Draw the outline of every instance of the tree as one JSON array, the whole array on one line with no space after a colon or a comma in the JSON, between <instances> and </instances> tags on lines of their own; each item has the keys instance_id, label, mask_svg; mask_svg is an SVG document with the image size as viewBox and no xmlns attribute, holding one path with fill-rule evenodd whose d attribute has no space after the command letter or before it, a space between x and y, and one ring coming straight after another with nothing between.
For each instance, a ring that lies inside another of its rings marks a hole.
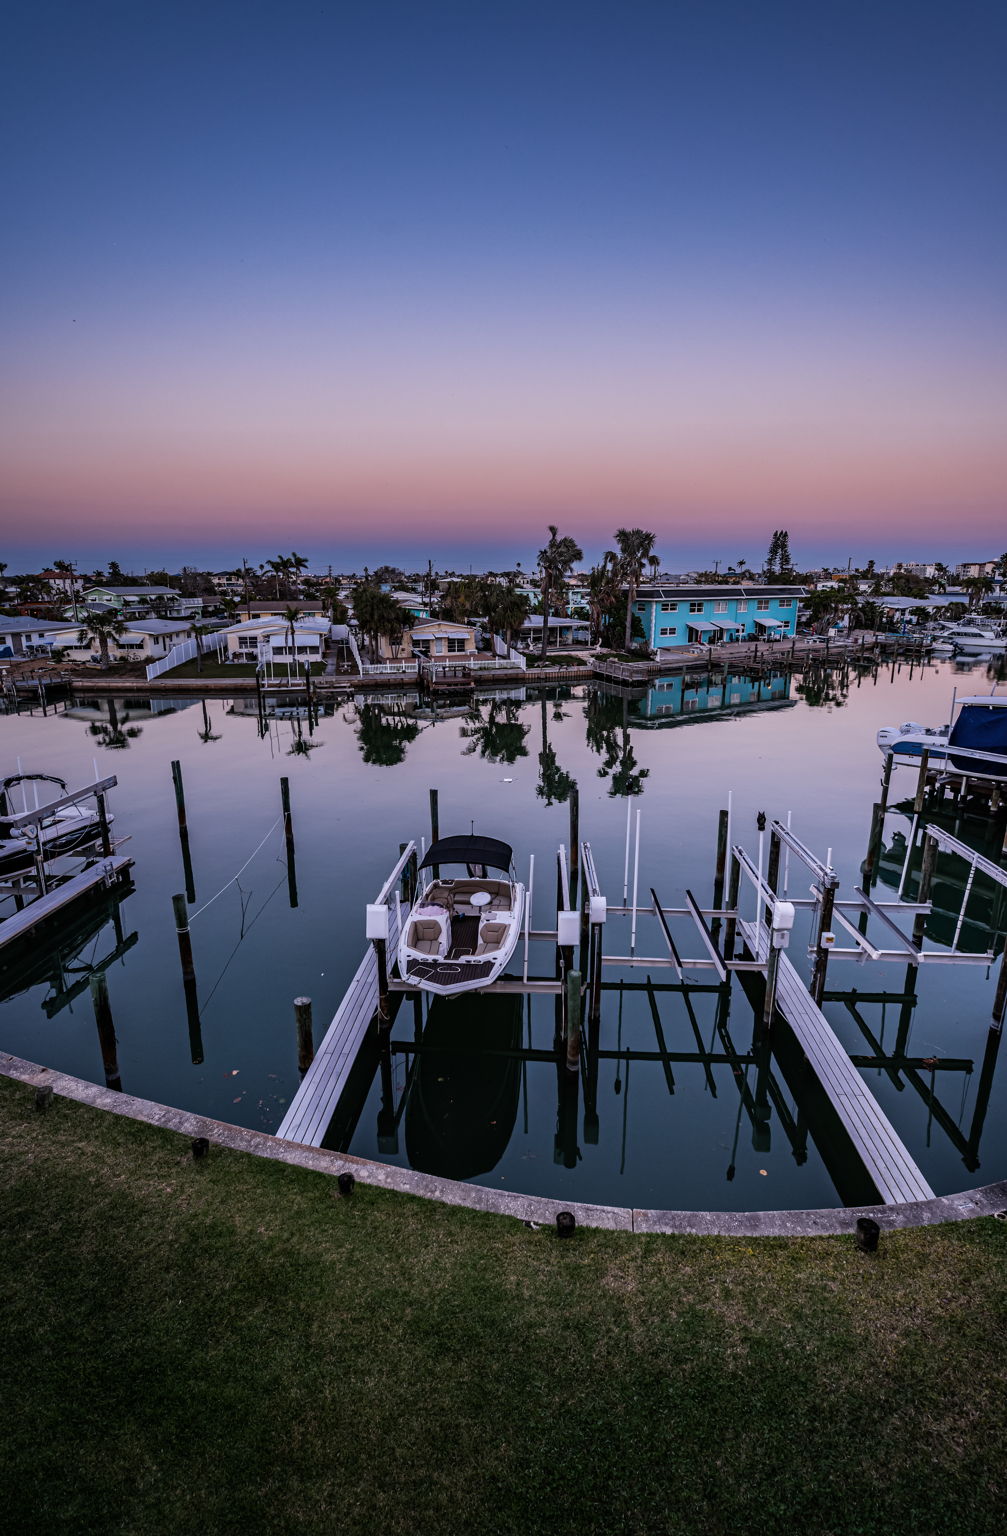
<instances>
[{"instance_id":1,"label":"tree","mask_svg":"<svg viewBox=\"0 0 1007 1536\"><path fill-rule=\"evenodd\" d=\"M119 565L115 560L109 562L108 569L107 584L112 585L121 585L125 584L125 579L124 574Z\"/></svg>"},{"instance_id":2,"label":"tree","mask_svg":"<svg viewBox=\"0 0 1007 1536\"><path fill-rule=\"evenodd\" d=\"M513 581L501 586L495 583L487 584L485 610L488 624L496 634L503 630L506 646L511 650L513 643L513 633L525 623L530 609L530 603L526 595L518 590Z\"/></svg>"},{"instance_id":3,"label":"tree","mask_svg":"<svg viewBox=\"0 0 1007 1536\"><path fill-rule=\"evenodd\" d=\"M380 653L380 638L388 638L392 651L397 654L404 628L404 615L401 606L390 594L383 592L371 581L362 581L353 590L353 610L361 630L369 638L375 661Z\"/></svg>"},{"instance_id":4,"label":"tree","mask_svg":"<svg viewBox=\"0 0 1007 1536\"><path fill-rule=\"evenodd\" d=\"M396 766L404 760L407 746L416 739L420 731L419 724L405 716L401 711L390 711L387 716L384 710L376 704L364 704L358 707L356 737L365 763L383 766Z\"/></svg>"},{"instance_id":5,"label":"tree","mask_svg":"<svg viewBox=\"0 0 1007 1536\"><path fill-rule=\"evenodd\" d=\"M479 756L492 763L511 765L519 758L528 755L524 741L531 728L520 723L520 704L510 699L493 698L488 702L486 719L482 716L482 703L475 703L467 719L467 723L461 727L461 737L469 742L462 755L472 755L477 752Z\"/></svg>"},{"instance_id":6,"label":"tree","mask_svg":"<svg viewBox=\"0 0 1007 1536\"><path fill-rule=\"evenodd\" d=\"M109 666L109 639L121 637L126 632L126 624L114 611L97 611L88 614L81 626L77 642L83 646L93 641L98 644L101 670L107 670Z\"/></svg>"},{"instance_id":7,"label":"tree","mask_svg":"<svg viewBox=\"0 0 1007 1536\"><path fill-rule=\"evenodd\" d=\"M297 673L296 630L296 624L301 615L301 610L294 606L288 605L284 614L284 620L287 627L287 633L289 640L289 656L293 663L293 671Z\"/></svg>"},{"instance_id":8,"label":"tree","mask_svg":"<svg viewBox=\"0 0 1007 1536\"><path fill-rule=\"evenodd\" d=\"M620 577L627 589L624 645L626 652L630 651L632 644L632 623L637 591L642 579L644 567L649 563L653 570L659 567L660 562L653 552L656 540L655 533L638 528L616 530L615 538L619 555L614 556Z\"/></svg>"},{"instance_id":9,"label":"tree","mask_svg":"<svg viewBox=\"0 0 1007 1536\"><path fill-rule=\"evenodd\" d=\"M609 633L618 615L621 596L617 559L613 554L607 553L599 564L593 567L588 575L587 590L588 612L592 643L598 646L605 637L611 642Z\"/></svg>"},{"instance_id":10,"label":"tree","mask_svg":"<svg viewBox=\"0 0 1007 1536\"><path fill-rule=\"evenodd\" d=\"M203 673L203 652L202 637L208 628L201 621L192 621L187 632L195 639L196 647L197 673Z\"/></svg>"},{"instance_id":11,"label":"tree","mask_svg":"<svg viewBox=\"0 0 1007 1536\"><path fill-rule=\"evenodd\" d=\"M561 588L573 566L583 559L582 550L570 536L559 537L557 525L549 525L550 538L546 547L539 551L538 561L540 570L541 599L543 626L542 630L541 659L545 663L548 647L548 623L556 593Z\"/></svg>"},{"instance_id":12,"label":"tree","mask_svg":"<svg viewBox=\"0 0 1007 1536\"><path fill-rule=\"evenodd\" d=\"M585 707L587 745L603 760L597 771L598 778L610 778L609 797L628 797L642 794L644 781L649 775L649 769L639 767L631 740L628 725L628 700L590 690Z\"/></svg>"}]
</instances>

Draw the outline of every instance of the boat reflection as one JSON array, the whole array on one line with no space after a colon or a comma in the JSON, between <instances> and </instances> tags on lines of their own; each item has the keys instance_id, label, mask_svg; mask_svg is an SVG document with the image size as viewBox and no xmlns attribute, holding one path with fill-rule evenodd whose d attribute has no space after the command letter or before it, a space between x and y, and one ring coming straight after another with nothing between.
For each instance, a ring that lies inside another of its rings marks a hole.
<instances>
[{"instance_id":1,"label":"boat reflection","mask_svg":"<svg viewBox=\"0 0 1007 1536\"><path fill-rule=\"evenodd\" d=\"M405 1108L405 1144L408 1161L415 1170L457 1180L473 1179L494 1169L508 1146L516 1121L521 1083L522 997L512 995L486 995L473 998L432 999L410 1077Z\"/></svg>"}]
</instances>

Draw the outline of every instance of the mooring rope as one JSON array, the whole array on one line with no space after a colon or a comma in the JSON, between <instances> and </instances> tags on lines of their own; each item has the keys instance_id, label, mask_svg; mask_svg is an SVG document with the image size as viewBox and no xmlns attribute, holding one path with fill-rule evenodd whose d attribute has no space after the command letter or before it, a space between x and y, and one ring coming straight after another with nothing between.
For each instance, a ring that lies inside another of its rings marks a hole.
<instances>
[{"instance_id":1,"label":"mooring rope","mask_svg":"<svg viewBox=\"0 0 1007 1536\"><path fill-rule=\"evenodd\" d=\"M210 906L233 884L239 879L241 875L264 845L283 819L281 813L272 824L263 838L236 873L220 889L217 893L193 913L189 914L188 921L189 925Z\"/></svg>"}]
</instances>

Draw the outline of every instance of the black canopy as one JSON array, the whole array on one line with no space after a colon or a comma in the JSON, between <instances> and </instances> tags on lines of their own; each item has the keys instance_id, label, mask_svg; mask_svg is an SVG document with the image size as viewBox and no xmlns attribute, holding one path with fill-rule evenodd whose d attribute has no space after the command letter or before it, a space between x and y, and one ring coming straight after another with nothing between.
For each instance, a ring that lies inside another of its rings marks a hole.
<instances>
[{"instance_id":1,"label":"black canopy","mask_svg":"<svg viewBox=\"0 0 1007 1536\"><path fill-rule=\"evenodd\" d=\"M509 872L512 860L512 848L503 841L487 837L462 835L442 838L431 844L419 868L458 863L469 865L482 865Z\"/></svg>"}]
</instances>

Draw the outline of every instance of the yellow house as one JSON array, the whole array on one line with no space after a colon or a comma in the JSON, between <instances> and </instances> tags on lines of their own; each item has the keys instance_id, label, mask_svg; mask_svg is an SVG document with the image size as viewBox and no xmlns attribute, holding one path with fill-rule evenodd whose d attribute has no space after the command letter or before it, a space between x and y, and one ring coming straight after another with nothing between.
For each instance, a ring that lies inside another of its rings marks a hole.
<instances>
[{"instance_id":1,"label":"yellow house","mask_svg":"<svg viewBox=\"0 0 1007 1536\"><path fill-rule=\"evenodd\" d=\"M410 660L420 656L432 659L462 658L476 654L476 632L473 626L446 620L430 620L421 622L404 631L399 646L393 649L386 635L379 638L379 660L384 662Z\"/></svg>"}]
</instances>

